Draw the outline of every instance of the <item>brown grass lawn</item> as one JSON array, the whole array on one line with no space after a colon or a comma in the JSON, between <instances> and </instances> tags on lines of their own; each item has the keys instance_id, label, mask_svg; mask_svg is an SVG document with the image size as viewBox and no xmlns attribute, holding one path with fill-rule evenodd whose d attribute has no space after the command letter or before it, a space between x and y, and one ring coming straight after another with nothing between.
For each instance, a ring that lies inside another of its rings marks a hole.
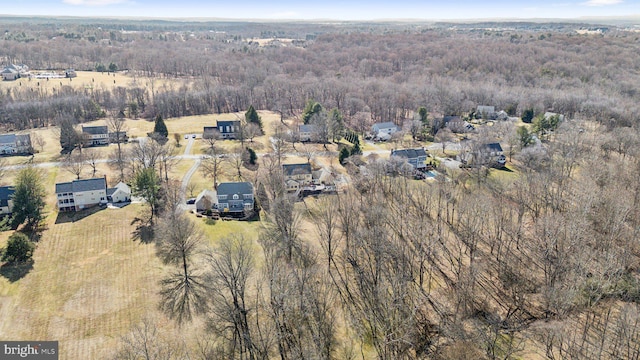
<instances>
[{"instance_id":1,"label":"brown grass lawn","mask_svg":"<svg viewBox=\"0 0 640 360\"><path fill-rule=\"evenodd\" d=\"M105 209L73 222L53 224L45 231L34 255L34 268L23 278L13 283L0 276L0 294L9 294L2 297L0 313L0 339L27 339L60 340L61 359L91 359L102 358L108 349L116 346L120 336L128 332L132 324L139 322L146 313L156 311L157 301L157 282L163 269L155 254L154 245L131 240L136 226L130 223L140 210L141 205L131 205L119 210Z\"/></svg>"},{"instance_id":2,"label":"brown grass lawn","mask_svg":"<svg viewBox=\"0 0 640 360\"><path fill-rule=\"evenodd\" d=\"M0 91L6 91L9 89L30 89L34 91L43 91L49 93L57 91L62 87L70 86L76 89L84 89L88 91L99 89L106 89L110 90L116 87L132 87L137 86L149 89L152 87L157 90L166 85L172 84L179 85L184 82L176 79L152 79L144 77L133 77L128 74L123 72L111 73L106 72L102 73L87 71L77 71L77 77L72 79L64 78L50 78L49 80L32 78L33 79L24 78L13 81L4 81L0 82ZM30 73L34 74L41 71L32 69Z\"/></svg>"}]
</instances>

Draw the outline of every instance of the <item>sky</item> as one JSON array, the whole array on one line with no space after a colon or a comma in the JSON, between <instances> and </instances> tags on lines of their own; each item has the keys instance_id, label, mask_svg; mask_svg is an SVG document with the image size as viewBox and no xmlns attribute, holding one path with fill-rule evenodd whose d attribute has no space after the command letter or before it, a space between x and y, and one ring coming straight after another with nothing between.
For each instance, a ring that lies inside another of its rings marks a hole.
<instances>
[{"instance_id":1,"label":"sky","mask_svg":"<svg viewBox=\"0 0 640 360\"><path fill-rule=\"evenodd\" d=\"M421 0L320 0L262 0L85 0L14 0L4 5L0 13L7 15L89 16L113 16L169 18L219 18L242 19L322 19L349 20L402 19L496 19L513 18L517 19L540 18L566 18L640 15L640 0L580 0L576 1L554 0Z\"/></svg>"}]
</instances>

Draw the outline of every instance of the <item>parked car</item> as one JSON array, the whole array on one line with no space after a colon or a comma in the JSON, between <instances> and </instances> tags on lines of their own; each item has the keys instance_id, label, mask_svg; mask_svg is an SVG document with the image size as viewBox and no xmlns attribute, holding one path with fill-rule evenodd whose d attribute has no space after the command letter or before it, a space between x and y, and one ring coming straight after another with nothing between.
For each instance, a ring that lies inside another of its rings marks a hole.
<instances>
[{"instance_id":1,"label":"parked car","mask_svg":"<svg viewBox=\"0 0 640 360\"><path fill-rule=\"evenodd\" d=\"M196 134L193 134L192 137L194 140L196 138Z\"/></svg>"},{"instance_id":2,"label":"parked car","mask_svg":"<svg viewBox=\"0 0 640 360\"><path fill-rule=\"evenodd\" d=\"M187 200L186 203L187 204L195 204L196 200L196 198L191 198Z\"/></svg>"}]
</instances>

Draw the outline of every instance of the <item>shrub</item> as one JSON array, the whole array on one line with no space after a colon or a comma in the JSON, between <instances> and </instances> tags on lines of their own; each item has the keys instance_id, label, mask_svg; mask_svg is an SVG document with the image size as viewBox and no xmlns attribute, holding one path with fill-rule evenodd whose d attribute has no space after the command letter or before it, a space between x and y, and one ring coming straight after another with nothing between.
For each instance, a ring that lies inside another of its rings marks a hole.
<instances>
[{"instance_id":1,"label":"shrub","mask_svg":"<svg viewBox=\"0 0 640 360\"><path fill-rule=\"evenodd\" d=\"M16 232L9 237L8 241L7 246L4 250L2 256L2 261L13 262L25 262L31 259L35 246L29 239L25 234Z\"/></svg>"}]
</instances>

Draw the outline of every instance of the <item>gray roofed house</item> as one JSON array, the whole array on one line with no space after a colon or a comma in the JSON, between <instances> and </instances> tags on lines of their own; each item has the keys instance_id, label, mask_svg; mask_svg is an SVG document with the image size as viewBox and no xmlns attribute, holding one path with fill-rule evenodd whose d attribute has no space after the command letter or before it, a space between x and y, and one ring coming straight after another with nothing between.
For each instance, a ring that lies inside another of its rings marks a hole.
<instances>
[{"instance_id":1,"label":"gray roofed house","mask_svg":"<svg viewBox=\"0 0 640 360\"><path fill-rule=\"evenodd\" d=\"M414 169L421 169L426 168L426 160L428 155L424 148L417 148L413 149L408 149L392 150L391 156L401 157L406 159L409 164L413 166Z\"/></svg>"},{"instance_id":2,"label":"gray roofed house","mask_svg":"<svg viewBox=\"0 0 640 360\"><path fill-rule=\"evenodd\" d=\"M31 139L29 134L2 134L0 137L0 154L6 155L11 154L28 154L32 153Z\"/></svg>"},{"instance_id":3,"label":"gray roofed house","mask_svg":"<svg viewBox=\"0 0 640 360\"><path fill-rule=\"evenodd\" d=\"M299 140L302 142L311 141L315 134L317 130L316 126L312 124L307 124L305 125L299 125Z\"/></svg>"},{"instance_id":4,"label":"gray roofed house","mask_svg":"<svg viewBox=\"0 0 640 360\"><path fill-rule=\"evenodd\" d=\"M12 198L16 190L12 187L8 186L2 186L0 189L0 215L4 215L11 214L13 205Z\"/></svg>"},{"instance_id":5,"label":"gray roofed house","mask_svg":"<svg viewBox=\"0 0 640 360\"><path fill-rule=\"evenodd\" d=\"M476 111L476 118L478 118L495 119L496 114L495 107L493 106L478 105Z\"/></svg>"},{"instance_id":6,"label":"gray roofed house","mask_svg":"<svg viewBox=\"0 0 640 360\"><path fill-rule=\"evenodd\" d=\"M219 131L217 126L205 126L203 129L203 134L202 138L205 139L213 139L215 136L216 138L216 133L218 134L217 136L221 137L221 135Z\"/></svg>"},{"instance_id":7,"label":"gray roofed house","mask_svg":"<svg viewBox=\"0 0 640 360\"><path fill-rule=\"evenodd\" d=\"M217 190L217 203L215 206L221 214L237 215L241 215L245 213L245 211L251 211L254 207L254 189L252 184L248 182L226 182L218 185Z\"/></svg>"},{"instance_id":8,"label":"gray roofed house","mask_svg":"<svg viewBox=\"0 0 640 360\"><path fill-rule=\"evenodd\" d=\"M87 146L102 145L107 145L109 142L109 132L107 126L82 126L82 132L85 138L85 143Z\"/></svg>"},{"instance_id":9,"label":"gray roofed house","mask_svg":"<svg viewBox=\"0 0 640 360\"><path fill-rule=\"evenodd\" d=\"M107 188L106 193L108 202L117 203L126 202L131 200L131 190L129 186L123 182L119 182L115 187L111 188Z\"/></svg>"},{"instance_id":10,"label":"gray roofed house","mask_svg":"<svg viewBox=\"0 0 640 360\"><path fill-rule=\"evenodd\" d=\"M204 189L196 198L195 203L197 211L204 211L211 210L217 202L217 192L214 190Z\"/></svg>"},{"instance_id":11,"label":"gray roofed house","mask_svg":"<svg viewBox=\"0 0 640 360\"><path fill-rule=\"evenodd\" d=\"M312 173L311 165L308 163L301 163L297 164L286 164L282 165L285 177L303 174L307 174L311 175Z\"/></svg>"},{"instance_id":12,"label":"gray roofed house","mask_svg":"<svg viewBox=\"0 0 640 360\"><path fill-rule=\"evenodd\" d=\"M236 139L240 131L241 123L239 120L218 120L216 126L221 135L222 139Z\"/></svg>"},{"instance_id":13,"label":"gray roofed house","mask_svg":"<svg viewBox=\"0 0 640 360\"><path fill-rule=\"evenodd\" d=\"M72 182L61 183L57 183L55 189L58 201L58 207L60 211L76 211L100 204L107 204L107 190L105 178L94 178L92 179L73 180Z\"/></svg>"}]
</instances>

